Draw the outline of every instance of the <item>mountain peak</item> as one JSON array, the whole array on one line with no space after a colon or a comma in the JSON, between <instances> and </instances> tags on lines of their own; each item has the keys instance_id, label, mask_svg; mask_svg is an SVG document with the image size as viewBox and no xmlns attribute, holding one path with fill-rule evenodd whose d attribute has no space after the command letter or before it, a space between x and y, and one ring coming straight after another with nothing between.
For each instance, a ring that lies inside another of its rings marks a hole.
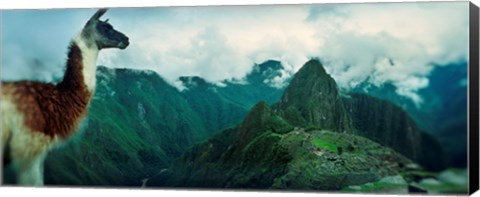
<instances>
[{"instance_id":1,"label":"mountain peak","mask_svg":"<svg viewBox=\"0 0 480 197\"><path fill-rule=\"evenodd\" d=\"M247 82L255 84L263 84L270 85L265 82L276 77L280 77L282 76L282 72L280 71L284 69L284 68L280 61L273 60L268 60L260 64L255 64L253 67L252 71L246 76Z\"/></svg>"},{"instance_id":2,"label":"mountain peak","mask_svg":"<svg viewBox=\"0 0 480 197\"><path fill-rule=\"evenodd\" d=\"M241 124L237 136L237 142L235 146L242 147L249 143L254 137L259 135L266 130L266 119L271 116L272 112L267 103L262 101L254 105Z\"/></svg>"},{"instance_id":3,"label":"mountain peak","mask_svg":"<svg viewBox=\"0 0 480 197\"><path fill-rule=\"evenodd\" d=\"M280 102L277 107L284 118L292 124L296 126L311 127L322 129L327 129L341 132L352 131L351 119L346 111L338 91L337 85L333 78L327 74L322 64L319 60L313 59L305 63L303 67L297 72L289 85L283 95Z\"/></svg>"},{"instance_id":4,"label":"mountain peak","mask_svg":"<svg viewBox=\"0 0 480 197\"><path fill-rule=\"evenodd\" d=\"M309 61L305 63L303 67L301 68L299 72L304 72L313 73L317 75L328 75L325 70L322 63L317 59L310 59Z\"/></svg>"},{"instance_id":5,"label":"mountain peak","mask_svg":"<svg viewBox=\"0 0 480 197\"><path fill-rule=\"evenodd\" d=\"M179 79L183 85L187 88L192 88L196 87L198 88L203 87L207 87L209 86L209 82L208 82L204 79L200 77L196 76L180 76Z\"/></svg>"},{"instance_id":6,"label":"mountain peak","mask_svg":"<svg viewBox=\"0 0 480 197\"><path fill-rule=\"evenodd\" d=\"M261 73L262 73L268 70L280 70L284 68L280 61L272 60L268 60L260 64L256 64L254 68L258 68Z\"/></svg>"}]
</instances>

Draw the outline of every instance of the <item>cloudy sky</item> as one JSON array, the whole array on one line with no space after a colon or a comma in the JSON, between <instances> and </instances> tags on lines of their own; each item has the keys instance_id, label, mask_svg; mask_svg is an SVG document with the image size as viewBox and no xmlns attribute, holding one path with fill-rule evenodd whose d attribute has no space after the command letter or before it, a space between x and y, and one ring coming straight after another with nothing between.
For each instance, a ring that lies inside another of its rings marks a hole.
<instances>
[{"instance_id":1,"label":"cloudy sky","mask_svg":"<svg viewBox=\"0 0 480 197\"><path fill-rule=\"evenodd\" d=\"M122 8L110 9L103 18L109 18L112 25L130 37L131 45L125 50L102 50L97 64L112 67L123 67L154 70L173 84L179 76L196 75L203 77L212 82L217 82L224 79L240 79L251 70L253 64L272 59L281 61L286 67L285 73L295 73L309 58L318 57L323 61L327 70L343 89L348 89L367 79L372 85L379 86L387 82L396 86L398 94L418 103L422 103L422 98L417 95L417 91L428 86L428 75L437 66L468 60L468 2L419 2L411 3L286 5L266 6L165 7L161 8ZM62 9L58 10L18 10L2 11L2 79L8 80L29 79L51 81L62 76L68 43L80 30L85 22L96 11L92 9ZM276 81L281 84L282 79Z\"/></svg>"}]
</instances>

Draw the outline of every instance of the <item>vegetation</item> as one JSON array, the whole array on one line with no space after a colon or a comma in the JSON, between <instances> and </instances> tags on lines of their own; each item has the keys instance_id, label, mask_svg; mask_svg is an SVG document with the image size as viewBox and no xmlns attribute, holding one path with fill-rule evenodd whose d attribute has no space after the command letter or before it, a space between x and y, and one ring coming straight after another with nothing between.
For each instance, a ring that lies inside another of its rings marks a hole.
<instances>
[{"instance_id":1,"label":"vegetation","mask_svg":"<svg viewBox=\"0 0 480 197\"><path fill-rule=\"evenodd\" d=\"M321 140L322 139L316 139L312 141L316 146L317 148L321 149L326 150L337 153L339 149L337 148L340 148L335 145L335 144Z\"/></svg>"}]
</instances>

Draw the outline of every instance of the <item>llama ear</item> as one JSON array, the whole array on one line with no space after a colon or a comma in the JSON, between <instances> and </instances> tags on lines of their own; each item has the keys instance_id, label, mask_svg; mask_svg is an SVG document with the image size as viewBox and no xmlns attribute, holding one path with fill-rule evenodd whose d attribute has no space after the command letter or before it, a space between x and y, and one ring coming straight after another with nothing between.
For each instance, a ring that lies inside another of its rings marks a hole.
<instances>
[{"instance_id":1,"label":"llama ear","mask_svg":"<svg viewBox=\"0 0 480 197\"><path fill-rule=\"evenodd\" d=\"M108 10L104 8L103 8L101 9L100 9L92 16L90 20L99 20L99 19L103 14L104 16L104 13Z\"/></svg>"}]
</instances>

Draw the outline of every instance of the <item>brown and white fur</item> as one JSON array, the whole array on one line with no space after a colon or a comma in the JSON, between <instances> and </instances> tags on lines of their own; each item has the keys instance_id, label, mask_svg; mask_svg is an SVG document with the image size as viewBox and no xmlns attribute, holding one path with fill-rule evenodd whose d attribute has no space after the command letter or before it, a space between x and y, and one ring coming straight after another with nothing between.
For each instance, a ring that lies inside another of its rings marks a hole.
<instances>
[{"instance_id":1,"label":"brown and white fur","mask_svg":"<svg viewBox=\"0 0 480 197\"><path fill-rule=\"evenodd\" d=\"M99 18L105 13L107 9L99 9L90 19L78 35L70 44L64 79L58 84L45 83L30 81L2 82L1 110L1 133L2 153L9 156L10 164L15 166L17 184L22 185L43 185L43 163L48 151L58 143L67 139L75 133L80 122L86 115L88 106L95 89L95 82L96 62L99 51L105 48L117 48L124 49L129 45L128 37L112 28L108 21L100 21Z\"/></svg>"}]
</instances>

